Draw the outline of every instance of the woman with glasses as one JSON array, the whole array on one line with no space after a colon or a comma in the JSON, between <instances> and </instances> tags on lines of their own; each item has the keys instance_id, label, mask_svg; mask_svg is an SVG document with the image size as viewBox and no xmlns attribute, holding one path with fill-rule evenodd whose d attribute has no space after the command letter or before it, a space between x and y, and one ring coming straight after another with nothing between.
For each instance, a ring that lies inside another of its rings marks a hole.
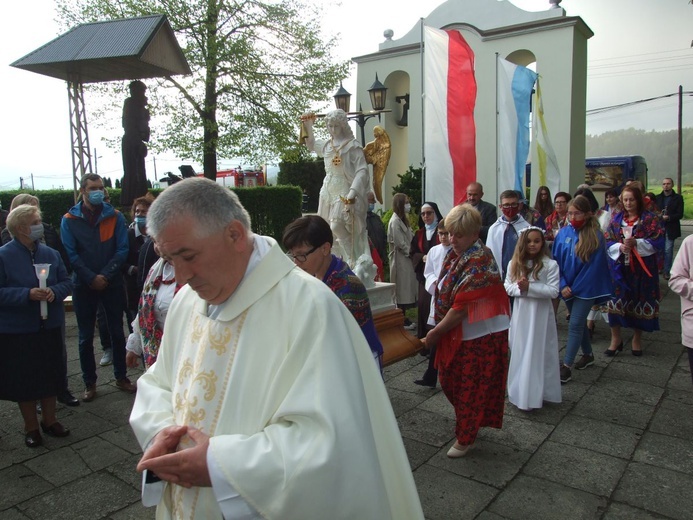
<instances>
[{"instance_id":1,"label":"woman with glasses","mask_svg":"<svg viewBox=\"0 0 693 520\"><path fill-rule=\"evenodd\" d=\"M418 311L417 326L417 337L422 338L426 336L428 315L430 308L431 296L426 289L424 272L427 261L427 256L430 249L440 243L436 230L438 222L443 218L435 202L425 202L421 208L419 216L419 228L414 234L410 247L412 263L418 284L418 292L417 307Z\"/></svg>"},{"instance_id":2,"label":"woman with glasses","mask_svg":"<svg viewBox=\"0 0 693 520\"><path fill-rule=\"evenodd\" d=\"M560 273L560 294L565 302L569 312L568 338L563 363L560 369L561 384L571 380L573 364L579 349L582 349L583 356L575 363L574 369L581 370L595 364L586 319L593 305L606 301L611 297L612 290L604 238L597 220L591 210L590 202L583 196L578 196L569 203L567 214L569 225L565 226L558 232L553 245L553 256L559 267Z\"/></svg>"},{"instance_id":3,"label":"woman with glasses","mask_svg":"<svg viewBox=\"0 0 693 520\"><path fill-rule=\"evenodd\" d=\"M608 305L609 319L611 330L611 343L605 354L611 358L624 348L620 328L625 327L634 329L631 347L633 356L642 356L642 331L650 332L659 330L658 314L659 310L660 292L658 273L657 256L664 248L664 231L656 214L646 210L642 192L631 184L623 189L620 197L624 211L613 216L606 233L608 249L609 265L614 284L613 297Z\"/></svg>"},{"instance_id":4,"label":"woman with glasses","mask_svg":"<svg viewBox=\"0 0 693 520\"><path fill-rule=\"evenodd\" d=\"M546 231L545 238L549 245L549 247L554 240L554 238L559 231L568 224L567 212L568 204L572 198L570 194L565 192L557 192L554 198L554 211L545 219L545 227Z\"/></svg>"},{"instance_id":5,"label":"woman with glasses","mask_svg":"<svg viewBox=\"0 0 693 520\"><path fill-rule=\"evenodd\" d=\"M389 250L390 282L395 284L395 300L397 308L404 311L415 306L418 287L416 277L411 260L411 244L413 235L407 214L411 211L411 205L407 196L401 192L394 195L392 204L393 214L388 224L387 237ZM405 317L405 328L412 331L417 327Z\"/></svg>"},{"instance_id":6,"label":"woman with glasses","mask_svg":"<svg viewBox=\"0 0 693 520\"><path fill-rule=\"evenodd\" d=\"M295 220L285 228L282 241L288 256L305 272L320 279L336 294L349 310L356 320L365 336L379 370L381 370L383 348L376 331L366 288L362 282L342 259L332 254L333 236L330 226L323 218L315 215L308 215Z\"/></svg>"}]
</instances>

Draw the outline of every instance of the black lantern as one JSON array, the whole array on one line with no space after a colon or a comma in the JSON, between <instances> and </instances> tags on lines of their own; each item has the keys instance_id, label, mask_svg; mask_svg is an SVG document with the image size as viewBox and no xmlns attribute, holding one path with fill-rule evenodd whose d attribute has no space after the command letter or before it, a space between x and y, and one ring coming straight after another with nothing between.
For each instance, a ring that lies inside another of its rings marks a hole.
<instances>
[{"instance_id":1,"label":"black lantern","mask_svg":"<svg viewBox=\"0 0 693 520\"><path fill-rule=\"evenodd\" d=\"M351 94L344 88L340 80L340 86L338 91L333 95L337 109L340 109L347 113L349 112Z\"/></svg>"},{"instance_id":2,"label":"black lantern","mask_svg":"<svg viewBox=\"0 0 693 520\"><path fill-rule=\"evenodd\" d=\"M371 102L372 107L374 111L381 111L385 109L386 101L386 96L387 88L380 82L376 72L376 77L375 81L368 90Z\"/></svg>"}]
</instances>

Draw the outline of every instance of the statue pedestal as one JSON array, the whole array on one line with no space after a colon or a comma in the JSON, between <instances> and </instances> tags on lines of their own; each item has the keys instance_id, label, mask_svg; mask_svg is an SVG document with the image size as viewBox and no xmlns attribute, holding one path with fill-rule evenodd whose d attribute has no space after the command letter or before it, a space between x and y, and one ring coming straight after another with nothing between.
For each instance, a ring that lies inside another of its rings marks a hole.
<instances>
[{"instance_id":1,"label":"statue pedestal","mask_svg":"<svg viewBox=\"0 0 693 520\"><path fill-rule=\"evenodd\" d=\"M368 293L374 320L375 327L384 349L383 360L383 366L388 366L406 358L416 355L422 348L422 342L408 331L404 329L404 314L401 309L397 309L394 303L395 299L395 285L390 283L383 283L377 282L375 287L368 289Z\"/></svg>"}]
</instances>

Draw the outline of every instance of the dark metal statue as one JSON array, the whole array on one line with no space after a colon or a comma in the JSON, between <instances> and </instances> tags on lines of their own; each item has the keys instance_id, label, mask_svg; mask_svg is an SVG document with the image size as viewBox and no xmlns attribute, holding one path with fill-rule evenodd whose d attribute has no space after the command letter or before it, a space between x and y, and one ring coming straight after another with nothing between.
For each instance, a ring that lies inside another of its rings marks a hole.
<instances>
[{"instance_id":1,"label":"dark metal statue","mask_svg":"<svg viewBox=\"0 0 693 520\"><path fill-rule=\"evenodd\" d=\"M147 108L146 85L137 79L129 84L130 96L124 101L122 123L124 134L122 140L122 152L124 175L122 182L122 190L120 202L123 207L130 206L135 199L146 194L148 189L147 184L145 165L145 158L148 152L147 143L150 138L150 132L149 123L150 115Z\"/></svg>"}]
</instances>

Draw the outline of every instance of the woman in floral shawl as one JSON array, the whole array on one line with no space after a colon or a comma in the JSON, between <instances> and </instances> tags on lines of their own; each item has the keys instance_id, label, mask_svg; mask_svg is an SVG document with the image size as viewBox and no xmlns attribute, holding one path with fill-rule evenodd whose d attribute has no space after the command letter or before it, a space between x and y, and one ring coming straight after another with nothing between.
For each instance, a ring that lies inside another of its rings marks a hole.
<instances>
[{"instance_id":1,"label":"woman in floral shawl","mask_svg":"<svg viewBox=\"0 0 693 520\"><path fill-rule=\"evenodd\" d=\"M660 295L657 261L657 253L663 250L665 240L663 227L656 215L644 209L644 202L642 192L631 185L624 188L621 195L623 211L613 216L606 233L610 269L614 283L614 296L608 305L609 323L611 330L611 343L605 354L611 357L624 348L620 329L625 326L634 330L631 347L633 356L642 356L641 334L643 330L649 332L659 330L658 318Z\"/></svg>"},{"instance_id":2,"label":"woman in floral shawl","mask_svg":"<svg viewBox=\"0 0 693 520\"><path fill-rule=\"evenodd\" d=\"M146 369L155 363L157 358L167 312L174 297L182 286L176 282L173 265L160 258L152 267L147 277L139 303L137 315L132 323L133 333L128 337L126 360L127 366L132 368L138 366L138 359L143 358Z\"/></svg>"},{"instance_id":3,"label":"woman in floral shawl","mask_svg":"<svg viewBox=\"0 0 693 520\"><path fill-rule=\"evenodd\" d=\"M456 416L456 441L447 454L451 459L464 456L475 441L480 427L502 428L508 365L509 300L492 253L480 242L481 215L471 205L463 204L452 209L445 220L452 248L445 257L435 297L435 326L427 335L425 341L428 347L437 346L436 363L443 392L454 407Z\"/></svg>"}]
</instances>

